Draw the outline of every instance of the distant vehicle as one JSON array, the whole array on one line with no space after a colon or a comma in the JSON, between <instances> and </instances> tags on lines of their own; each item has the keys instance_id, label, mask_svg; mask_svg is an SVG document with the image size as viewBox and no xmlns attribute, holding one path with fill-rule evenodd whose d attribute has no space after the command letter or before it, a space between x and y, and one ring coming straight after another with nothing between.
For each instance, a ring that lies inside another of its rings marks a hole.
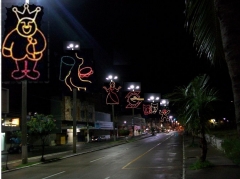
<instances>
[{"instance_id":1,"label":"distant vehicle","mask_svg":"<svg viewBox=\"0 0 240 179\"><path fill-rule=\"evenodd\" d=\"M106 141L106 137L103 135L99 136L96 136L92 137L92 142L95 142Z\"/></svg>"}]
</instances>

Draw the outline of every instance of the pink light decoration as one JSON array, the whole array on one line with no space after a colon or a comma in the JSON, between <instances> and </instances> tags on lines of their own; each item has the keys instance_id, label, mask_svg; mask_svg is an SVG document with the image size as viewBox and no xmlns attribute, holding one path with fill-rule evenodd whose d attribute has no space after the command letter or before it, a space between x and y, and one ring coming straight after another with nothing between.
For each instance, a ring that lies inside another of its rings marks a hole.
<instances>
[{"instance_id":1,"label":"pink light decoration","mask_svg":"<svg viewBox=\"0 0 240 179\"><path fill-rule=\"evenodd\" d=\"M109 84L109 88L108 88L104 86L103 85L103 90L104 88L107 93L108 93L106 97L106 104L115 105L119 104L119 99L117 93L121 88L121 87L120 85L117 89L115 86L115 82L113 81L112 80Z\"/></svg>"},{"instance_id":2,"label":"pink light decoration","mask_svg":"<svg viewBox=\"0 0 240 179\"><path fill-rule=\"evenodd\" d=\"M142 101L138 100L139 98L140 100L140 91L130 91L126 96L128 104L127 104L126 108L136 108L140 105Z\"/></svg>"}]
</instances>

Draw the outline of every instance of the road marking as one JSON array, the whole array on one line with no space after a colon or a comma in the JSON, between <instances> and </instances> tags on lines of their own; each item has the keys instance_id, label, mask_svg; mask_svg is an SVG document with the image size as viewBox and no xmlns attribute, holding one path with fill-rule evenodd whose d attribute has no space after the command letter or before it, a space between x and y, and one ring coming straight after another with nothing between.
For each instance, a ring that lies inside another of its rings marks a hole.
<instances>
[{"instance_id":1,"label":"road marking","mask_svg":"<svg viewBox=\"0 0 240 179\"><path fill-rule=\"evenodd\" d=\"M90 161L90 163L100 160L106 157L105 155L104 157L103 157Z\"/></svg>"},{"instance_id":2,"label":"road marking","mask_svg":"<svg viewBox=\"0 0 240 179\"><path fill-rule=\"evenodd\" d=\"M185 179L185 172L186 174L185 166L186 168L185 163L185 158L186 160L185 153L185 146L184 139L185 141L184 135L183 133L183 167L182 165L183 170L182 179Z\"/></svg>"},{"instance_id":3,"label":"road marking","mask_svg":"<svg viewBox=\"0 0 240 179\"><path fill-rule=\"evenodd\" d=\"M163 142L159 143L155 146L144 153L133 160L123 167L122 168L122 169L126 169L127 165L128 166L142 157L148 153L155 148L170 138L171 136L167 138L163 141Z\"/></svg>"},{"instance_id":4,"label":"road marking","mask_svg":"<svg viewBox=\"0 0 240 179\"><path fill-rule=\"evenodd\" d=\"M57 173L44 178L41 179L46 179L63 173L66 171L62 171L62 172Z\"/></svg>"}]
</instances>

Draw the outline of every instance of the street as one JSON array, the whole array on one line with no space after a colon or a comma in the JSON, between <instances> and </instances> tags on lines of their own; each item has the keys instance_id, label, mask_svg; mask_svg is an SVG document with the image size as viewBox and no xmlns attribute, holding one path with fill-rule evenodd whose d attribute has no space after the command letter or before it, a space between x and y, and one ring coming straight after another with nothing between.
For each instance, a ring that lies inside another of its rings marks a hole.
<instances>
[{"instance_id":1,"label":"street","mask_svg":"<svg viewBox=\"0 0 240 179\"><path fill-rule=\"evenodd\" d=\"M64 179L68 178L75 179L79 178L88 179L134 179L136 178L141 179L152 178L150 179L161 178L165 178L178 179L182 178L183 165L182 144L182 137L173 133L159 133L157 135L133 142L128 143L110 148L89 153L47 163L38 165L23 169L1 174L3 179L13 178L20 179L26 178L31 179L42 179L53 178Z\"/></svg>"}]
</instances>

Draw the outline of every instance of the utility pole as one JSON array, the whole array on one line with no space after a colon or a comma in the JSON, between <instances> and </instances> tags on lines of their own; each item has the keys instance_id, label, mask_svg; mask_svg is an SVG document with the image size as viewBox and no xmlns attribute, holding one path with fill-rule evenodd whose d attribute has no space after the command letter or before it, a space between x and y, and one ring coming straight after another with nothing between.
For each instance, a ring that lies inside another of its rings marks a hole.
<instances>
[{"instance_id":1,"label":"utility pole","mask_svg":"<svg viewBox=\"0 0 240 179\"><path fill-rule=\"evenodd\" d=\"M22 83L22 109L21 124L22 140L21 138L22 150L22 164L26 164L28 163L28 159L27 142L27 80L23 80Z\"/></svg>"},{"instance_id":2,"label":"utility pole","mask_svg":"<svg viewBox=\"0 0 240 179\"><path fill-rule=\"evenodd\" d=\"M77 112L76 108L77 108L76 102L77 104L77 89L75 88L73 88L73 153L76 153L76 124Z\"/></svg>"}]
</instances>

